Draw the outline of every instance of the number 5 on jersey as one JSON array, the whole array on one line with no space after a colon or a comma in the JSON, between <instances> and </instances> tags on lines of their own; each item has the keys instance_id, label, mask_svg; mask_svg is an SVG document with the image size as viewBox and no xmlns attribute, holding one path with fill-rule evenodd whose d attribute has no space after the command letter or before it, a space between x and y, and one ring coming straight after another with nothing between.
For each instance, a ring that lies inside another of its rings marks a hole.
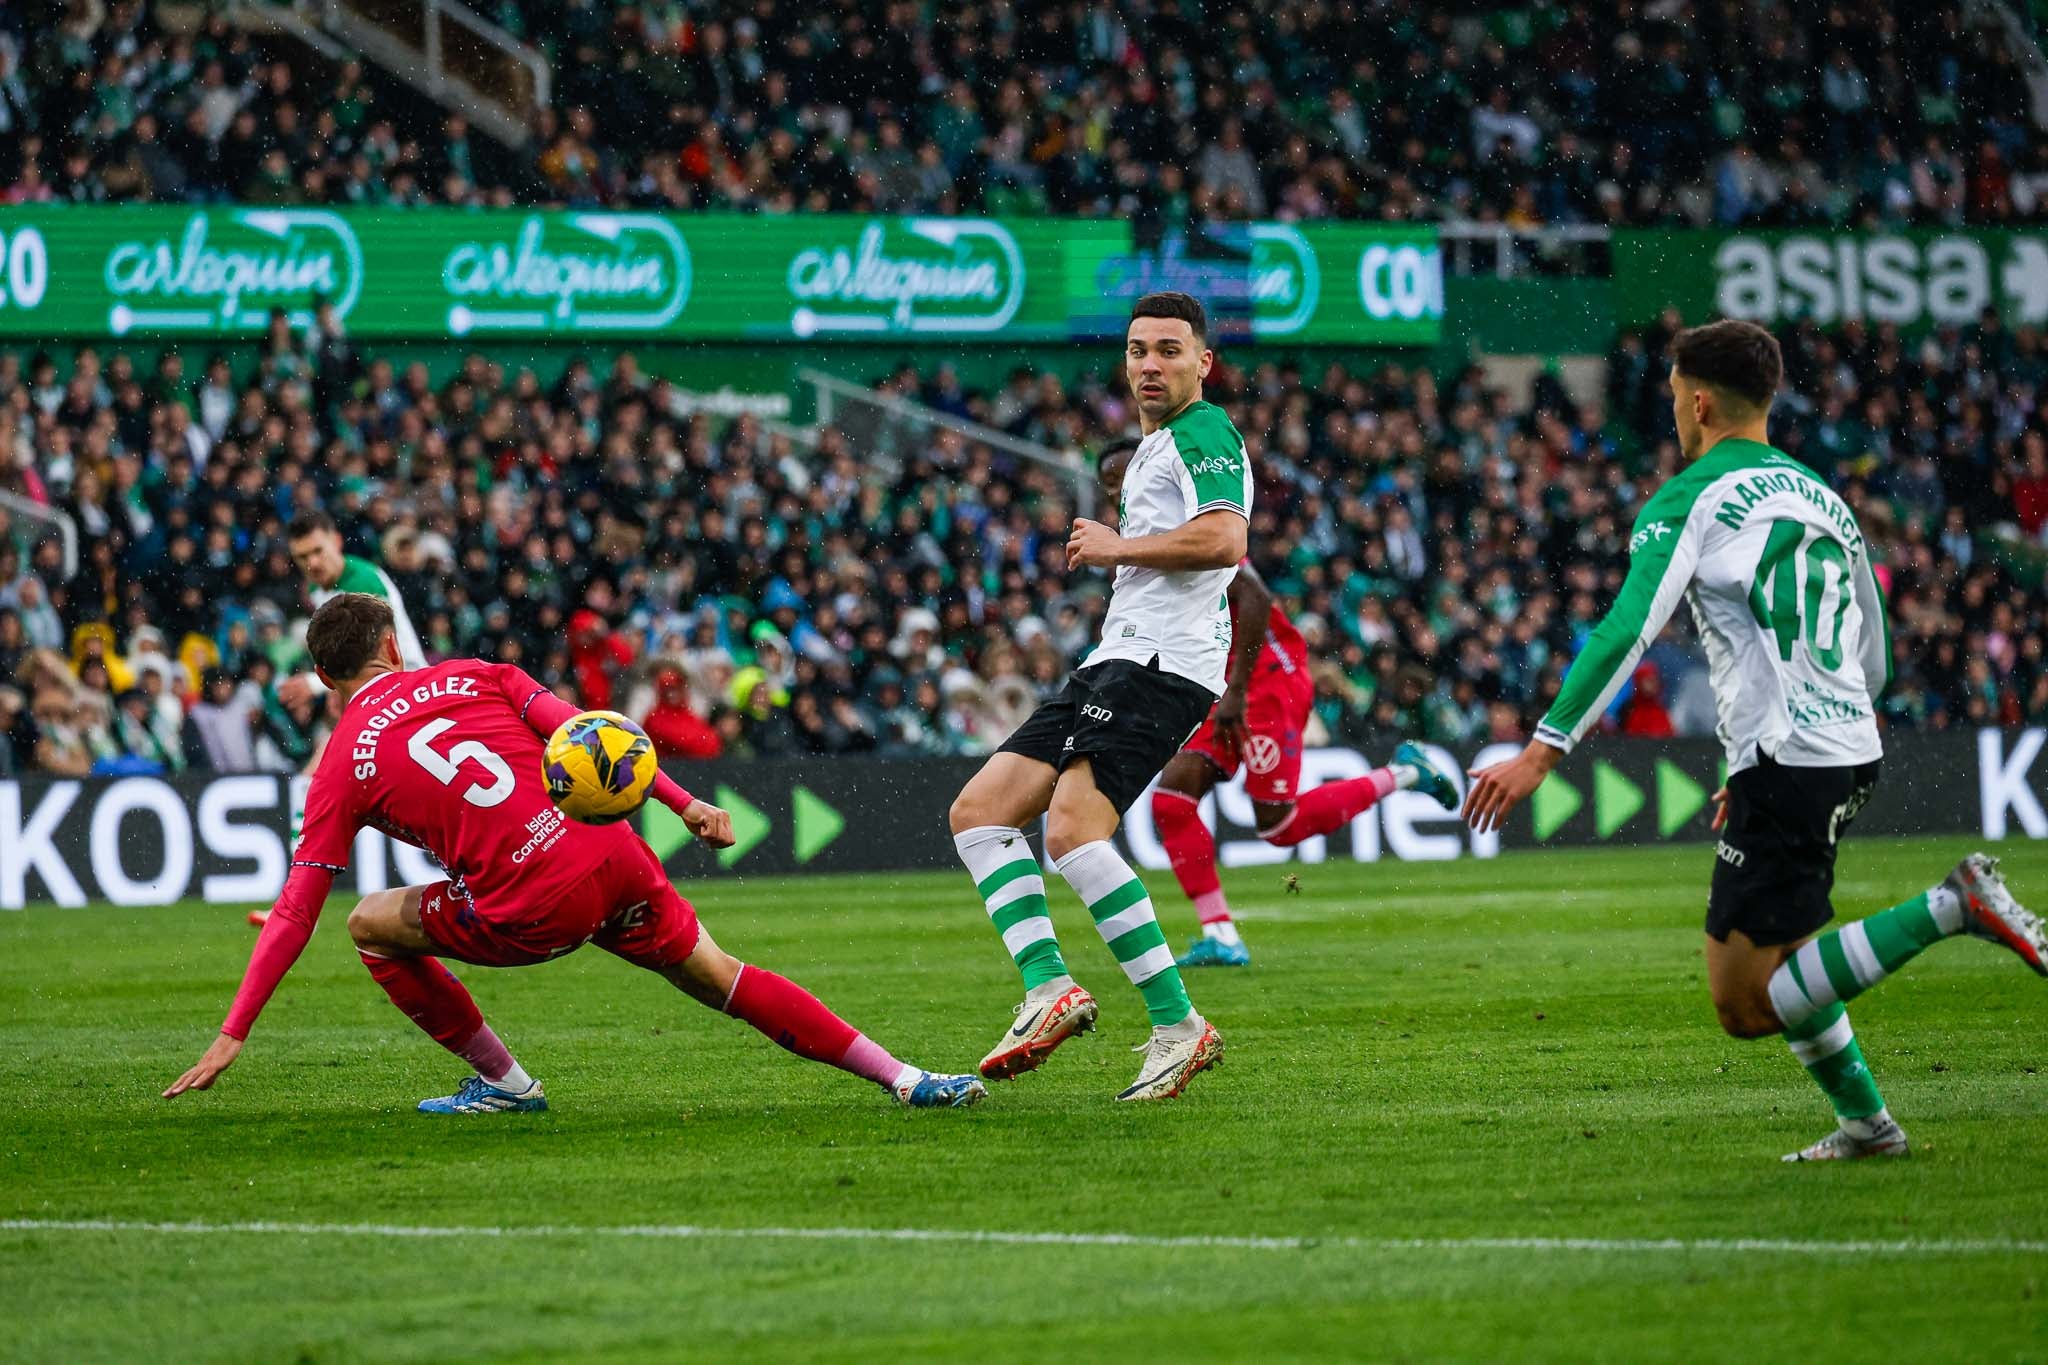
<instances>
[{"instance_id":1,"label":"number 5 on jersey","mask_svg":"<svg viewBox=\"0 0 2048 1365\"><path fill-rule=\"evenodd\" d=\"M432 747L432 742L456 726L455 720L444 718L425 724L410 737L407 748L412 758L441 785L451 785L461 774L461 766L467 760L475 760L494 780L490 783L474 782L461 793L465 801L480 808L496 806L511 796L514 786L514 776L508 764L497 754L478 741L466 740L455 743L445 755Z\"/></svg>"}]
</instances>

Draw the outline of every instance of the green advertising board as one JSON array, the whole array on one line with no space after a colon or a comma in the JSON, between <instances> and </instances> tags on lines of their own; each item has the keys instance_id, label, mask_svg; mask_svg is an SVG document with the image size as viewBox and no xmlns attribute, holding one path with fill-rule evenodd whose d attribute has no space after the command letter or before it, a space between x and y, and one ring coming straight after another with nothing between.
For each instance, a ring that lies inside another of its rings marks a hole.
<instances>
[{"instance_id":1,"label":"green advertising board","mask_svg":"<svg viewBox=\"0 0 2048 1365\"><path fill-rule=\"evenodd\" d=\"M1989 306L2013 326L2048 322L2048 233L2024 231L1952 231L1917 229L1882 233L1782 230L1749 232L1624 230L1613 234L1613 263L1617 322L1624 327L1644 325L1672 306L1689 322L1736 316L1770 324L1809 318L1826 325L1854 319L1915 329L1972 322Z\"/></svg>"},{"instance_id":2,"label":"green advertising board","mask_svg":"<svg viewBox=\"0 0 2048 1365\"><path fill-rule=\"evenodd\" d=\"M355 336L391 339L533 337L683 341L1063 341L1119 334L1131 300L1151 288L1186 288L1217 309L1220 339L1354 345L1430 345L1440 336L1444 291L1435 234L1429 227L1248 224L1177 237L1140 251L1123 221L577 212L353 211L299 207L56 206L0 208L0 339L239 337L260 334L275 307L303 326L318 299L330 300Z\"/></svg>"}]
</instances>

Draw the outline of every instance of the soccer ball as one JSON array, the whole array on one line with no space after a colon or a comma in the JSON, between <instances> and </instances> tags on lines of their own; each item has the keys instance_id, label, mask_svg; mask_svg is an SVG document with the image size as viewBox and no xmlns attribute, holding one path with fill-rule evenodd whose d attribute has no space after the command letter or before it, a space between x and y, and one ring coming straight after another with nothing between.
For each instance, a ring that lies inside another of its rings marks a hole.
<instances>
[{"instance_id":1,"label":"soccer ball","mask_svg":"<svg viewBox=\"0 0 2048 1365\"><path fill-rule=\"evenodd\" d=\"M650 741L639 725L621 713L595 709L581 713L565 721L546 742L543 773L551 800L567 817L589 824L609 824L629 817L644 804L657 772L657 759Z\"/></svg>"}]
</instances>

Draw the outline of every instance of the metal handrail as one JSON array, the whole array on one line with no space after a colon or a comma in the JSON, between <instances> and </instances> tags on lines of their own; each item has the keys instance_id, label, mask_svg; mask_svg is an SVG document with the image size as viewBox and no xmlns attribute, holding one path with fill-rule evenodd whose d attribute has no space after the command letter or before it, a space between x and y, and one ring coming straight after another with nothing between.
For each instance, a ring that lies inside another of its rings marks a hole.
<instances>
[{"instance_id":1,"label":"metal handrail","mask_svg":"<svg viewBox=\"0 0 2048 1365\"><path fill-rule=\"evenodd\" d=\"M55 528L60 538L64 560L64 572L67 579L77 574L79 559L79 536L75 520L64 512L13 493L0 492L0 506L26 519L46 523Z\"/></svg>"},{"instance_id":2,"label":"metal handrail","mask_svg":"<svg viewBox=\"0 0 2048 1365\"><path fill-rule=\"evenodd\" d=\"M841 402L872 407L899 419L951 430L969 441L1048 467L1074 484L1078 509L1084 514L1093 514L1096 501L1096 483L1087 459L1078 449L1056 449L896 396L884 394L821 371L805 367L798 372L798 379L814 389L817 425L821 428L833 425L836 405Z\"/></svg>"},{"instance_id":3,"label":"metal handrail","mask_svg":"<svg viewBox=\"0 0 2048 1365\"><path fill-rule=\"evenodd\" d=\"M1966 0L1966 11L1984 27L1995 27L2002 30L2007 47L2024 71L2029 92L2030 118L2036 129L2048 129L2048 58L2044 56L2031 25L2031 14L2023 15L2002 0Z\"/></svg>"},{"instance_id":4,"label":"metal handrail","mask_svg":"<svg viewBox=\"0 0 2048 1365\"><path fill-rule=\"evenodd\" d=\"M427 0L429 49L438 64L439 46L439 29L433 18L444 15L504 52L509 57L528 68L534 83L534 98L537 108L551 105L551 67L543 55L497 24L482 17L457 0Z\"/></svg>"},{"instance_id":5,"label":"metal handrail","mask_svg":"<svg viewBox=\"0 0 2048 1365\"><path fill-rule=\"evenodd\" d=\"M1613 234L1606 226L1565 224L1528 228L1499 223L1448 223L1437 226L1447 274L1470 276L1477 273L1491 273L1497 278L1512 278L1523 273L1538 257L1550 257L1561 251L1580 250L1585 256L1598 256L1597 269L1572 272L1605 275L1612 269L1606 253ZM1490 272L1474 266L1482 248L1490 248L1493 258Z\"/></svg>"}]
</instances>

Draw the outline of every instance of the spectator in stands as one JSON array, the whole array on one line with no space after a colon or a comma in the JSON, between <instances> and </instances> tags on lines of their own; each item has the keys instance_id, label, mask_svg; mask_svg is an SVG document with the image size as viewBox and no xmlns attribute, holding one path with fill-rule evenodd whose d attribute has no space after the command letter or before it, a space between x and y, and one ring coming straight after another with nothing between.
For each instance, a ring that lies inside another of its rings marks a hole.
<instances>
[{"instance_id":1,"label":"spectator in stands","mask_svg":"<svg viewBox=\"0 0 2048 1365\"><path fill-rule=\"evenodd\" d=\"M719 757L724 747L719 735L692 705L687 677L681 666L663 662L654 672L655 703L639 720L661 757L688 760L706 760Z\"/></svg>"},{"instance_id":2,"label":"spectator in stands","mask_svg":"<svg viewBox=\"0 0 2048 1365\"><path fill-rule=\"evenodd\" d=\"M202 679L200 698L190 713L208 769L216 773L226 774L255 772L258 767L255 742L261 712L257 700L238 688L235 680L224 668L208 668Z\"/></svg>"},{"instance_id":3,"label":"spectator in stands","mask_svg":"<svg viewBox=\"0 0 2048 1365\"><path fill-rule=\"evenodd\" d=\"M1870 0L1794 10L1748 0L1709 7L1546 5L1507 10L1475 49L1467 41L1478 20L1409 0L1361 7L1246 0L1234 40L1219 41L1213 18L1171 7L1033 7L1028 25L988 0L888 13L889 42L878 42L865 9L770 6L735 18L511 0L493 12L555 59L557 106L537 110L523 146L503 147L400 84L351 61L316 81L218 12L191 35L182 6L68 6L79 32L23 65L19 34L0 29L0 190L9 201L257 198L264 202L614 205L790 211L1039 213L1051 209L1127 215L1147 241L1196 215L1655 222L1777 207L1843 222L1872 209L1928 221L2001 222L2040 210L2038 183L2009 172L2048 163L2010 31L1954 0L1902 7ZM1740 134L1759 164L1733 199L1714 159ZM1895 180L1897 148L1915 149L1905 181ZM1811 170L1777 161L1789 138ZM1816 177L1846 192L1816 195Z\"/></svg>"},{"instance_id":4,"label":"spectator in stands","mask_svg":"<svg viewBox=\"0 0 2048 1365\"><path fill-rule=\"evenodd\" d=\"M1664 706L1662 677L1654 665L1644 663L1638 665L1632 677L1631 694L1622 705L1619 728L1620 732L1627 735L1650 738L1669 738L1675 733L1672 718Z\"/></svg>"}]
</instances>

